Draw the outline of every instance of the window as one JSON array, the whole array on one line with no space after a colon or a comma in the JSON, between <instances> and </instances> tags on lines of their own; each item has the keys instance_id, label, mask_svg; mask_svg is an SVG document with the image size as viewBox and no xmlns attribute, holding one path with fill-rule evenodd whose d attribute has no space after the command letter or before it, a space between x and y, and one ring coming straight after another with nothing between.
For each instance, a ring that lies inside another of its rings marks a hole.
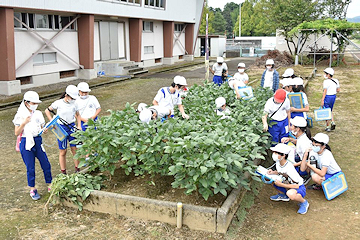
<instances>
[{"instance_id":1,"label":"window","mask_svg":"<svg viewBox=\"0 0 360 240\"><path fill-rule=\"evenodd\" d=\"M145 0L145 6L150 7L164 9L165 7L165 0Z\"/></svg>"},{"instance_id":2,"label":"window","mask_svg":"<svg viewBox=\"0 0 360 240\"><path fill-rule=\"evenodd\" d=\"M145 46L144 49L144 54L154 53L154 46Z\"/></svg>"},{"instance_id":3,"label":"window","mask_svg":"<svg viewBox=\"0 0 360 240\"><path fill-rule=\"evenodd\" d=\"M70 16L48 15L42 14L20 13L15 12L13 16L17 18L20 20L28 26L33 29L51 29L56 30L64 28L66 25L74 19L74 17ZM20 22L15 19L14 20L14 28L27 28L20 23ZM67 29L74 30L76 30L76 20L74 23L70 25Z\"/></svg>"},{"instance_id":4,"label":"window","mask_svg":"<svg viewBox=\"0 0 360 240\"><path fill-rule=\"evenodd\" d=\"M35 14L35 18L36 26L37 29L48 29L49 27L49 22L48 15L45 15Z\"/></svg>"},{"instance_id":5,"label":"window","mask_svg":"<svg viewBox=\"0 0 360 240\"><path fill-rule=\"evenodd\" d=\"M33 65L39 65L46 64L57 63L56 57L56 53L54 52L50 52L52 53L40 53L36 55L33 59Z\"/></svg>"},{"instance_id":6,"label":"window","mask_svg":"<svg viewBox=\"0 0 360 240\"><path fill-rule=\"evenodd\" d=\"M128 4L140 5L140 1L142 0L115 0L111 1L114 3L115 2L121 3ZM107 1L105 0L99 0L102 1Z\"/></svg>"},{"instance_id":7,"label":"window","mask_svg":"<svg viewBox=\"0 0 360 240\"><path fill-rule=\"evenodd\" d=\"M174 30L175 32L179 32L183 31L184 27L184 24L174 24Z\"/></svg>"},{"instance_id":8,"label":"window","mask_svg":"<svg viewBox=\"0 0 360 240\"><path fill-rule=\"evenodd\" d=\"M153 32L153 22L143 21L143 32Z\"/></svg>"}]
</instances>

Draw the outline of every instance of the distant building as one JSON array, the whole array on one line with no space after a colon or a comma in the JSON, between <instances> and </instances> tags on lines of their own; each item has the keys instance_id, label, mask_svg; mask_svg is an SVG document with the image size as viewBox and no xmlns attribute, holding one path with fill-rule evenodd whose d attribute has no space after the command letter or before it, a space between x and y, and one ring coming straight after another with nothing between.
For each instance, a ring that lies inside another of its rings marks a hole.
<instances>
[{"instance_id":1,"label":"distant building","mask_svg":"<svg viewBox=\"0 0 360 240\"><path fill-rule=\"evenodd\" d=\"M186 59L193 59L194 47L200 23L204 0L72 0L48 0L44 1L14 0L0 0L0 94L9 95L19 93L21 89L54 83L61 81L75 78L90 79L97 77L97 72L103 69L107 62L116 64L122 62L135 63L140 66L149 66L163 64L169 64Z\"/></svg>"},{"instance_id":2,"label":"distant building","mask_svg":"<svg viewBox=\"0 0 360 240\"><path fill-rule=\"evenodd\" d=\"M217 57L221 56L222 57L226 51L226 36L224 35L209 35L208 38L209 56L212 57ZM196 57L205 56L205 35L199 35L196 42L194 56Z\"/></svg>"}]
</instances>

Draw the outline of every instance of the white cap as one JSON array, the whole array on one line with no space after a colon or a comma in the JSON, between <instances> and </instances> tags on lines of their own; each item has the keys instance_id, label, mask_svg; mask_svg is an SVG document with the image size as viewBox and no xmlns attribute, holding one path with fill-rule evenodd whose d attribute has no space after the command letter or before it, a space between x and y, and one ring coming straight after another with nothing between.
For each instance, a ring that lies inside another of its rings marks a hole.
<instances>
[{"instance_id":1,"label":"white cap","mask_svg":"<svg viewBox=\"0 0 360 240\"><path fill-rule=\"evenodd\" d=\"M137 108L138 113L139 112L142 112L147 106L148 105L144 103L140 103Z\"/></svg>"},{"instance_id":2,"label":"white cap","mask_svg":"<svg viewBox=\"0 0 360 240\"><path fill-rule=\"evenodd\" d=\"M321 143L328 144L329 140L329 136L323 133L318 133L312 138L316 141Z\"/></svg>"},{"instance_id":3,"label":"white cap","mask_svg":"<svg viewBox=\"0 0 360 240\"><path fill-rule=\"evenodd\" d=\"M283 86L284 87L292 85L290 83L291 79L287 78L283 78L285 79L280 80L280 82Z\"/></svg>"},{"instance_id":4,"label":"white cap","mask_svg":"<svg viewBox=\"0 0 360 240\"><path fill-rule=\"evenodd\" d=\"M295 77L297 78L293 78L292 81L291 79L292 85L302 86L304 83L303 79L299 77Z\"/></svg>"},{"instance_id":5,"label":"white cap","mask_svg":"<svg viewBox=\"0 0 360 240\"><path fill-rule=\"evenodd\" d=\"M285 78L287 77L290 77L294 75L294 70L291 68L287 68L289 69L286 69L283 75L281 76Z\"/></svg>"},{"instance_id":6,"label":"white cap","mask_svg":"<svg viewBox=\"0 0 360 240\"><path fill-rule=\"evenodd\" d=\"M267 59L266 62L265 66L266 65L273 65L274 63L273 59Z\"/></svg>"},{"instance_id":7,"label":"white cap","mask_svg":"<svg viewBox=\"0 0 360 240\"><path fill-rule=\"evenodd\" d=\"M148 124L150 122L152 115L152 114L151 110L147 109L144 109L144 110L140 112L139 117L139 119L143 122Z\"/></svg>"},{"instance_id":8,"label":"white cap","mask_svg":"<svg viewBox=\"0 0 360 240\"><path fill-rule=\"evenodd\" d=\"M67 92L65 93L71 97L71 98L76 99L77 99L79 95L78 88L76 86L72 85L68 85L65 92Z\"/></svg>"},{"instance_id":9,"label":"white cap","mask_svg":"<svg viewBox=\"0 0 360 240\"><path fill-rule=\"evenodd\" d=\"M334 70L331 68L326 68L324 71L324 72L333 76L334 74Z\"/></svg>"},{"instance_id":10,"label":"white cap","mask_svg":"<svg viewBox=\"0 0 360 240\"><path fill-rule=\"evenodd\" d=\"M215 101L216 107L219 108L226 104L226 99L223 97L218 97Z\"/></svg>"},{"instance_id":11,"label":"white cap","mask_svg":"<svg viewBox=\"0 0 360 240\"><path fill-rule=\"evenodd\" d=\"M89 92L91 91L89 87L88 83L84 82L80 82L77 86L78 90L80 90L82 92Z\"/></svg>"},{"instance_id":12,"label":"white cap","mask_svg":"<svg viewBox=\"0 0 360 240\"><path fill-rule=\"evenodd\" d=\"M270 148L271 151L272 149L272 151L281 153L285 154L289 154L291 150L291 147L283 143L279 143L275 146Z\"/></svg>"},{"instance_id":13,"label":"white cap","mask_svg":"<svg viewBox=\"0 0 360 240\"><path fill-rule=\"evenodd\" d=\"M240 63L239 62L238 67L242 67L245 68L245 66L246 68L245 63Z\"/></svg>"},{"instance_id":14,"label":"white cap","mask_svg":"<svg viewBox=\"0 0 360 240\"><path fill-rule=\"evenodd\" d=\"M185 77L181 76L175 76L174 79L174 83L177 84L184 86L188 85L187 84Z\"/></svg>"},{"instance_id":15,"label":"white cap","mask_svg":"<svg viewBox=\"0 0 360 240\"><path fill-rule=\"evenodd\" d=\"M219 63L223 63L224 62L224 58L222 57L217 57L217 62Z\"/></svg>"},{"instance_id":16,"label":"white cap","mask_svg":"<svg viewBox=\"0 0 360 240\"><path fill-rule=\"evenodd\" d=\"M307 125L307 120L306 122L305 118L298 116L293 117L295 118L290 119L290 123L295 126L298 127L306 127Z\"/></svg>"},{"instance_id":17,"label":"white cap","mask_svg":"<svg viewBox=\"0 0 360 240\"><path fill-rule=\"evenodd\" d=\"M43 101L40 101L38 93L37 93L34 91L27 91L24 95L23 99L30 102L36 103L40 103Z\"/></svg>"}]
</instances>

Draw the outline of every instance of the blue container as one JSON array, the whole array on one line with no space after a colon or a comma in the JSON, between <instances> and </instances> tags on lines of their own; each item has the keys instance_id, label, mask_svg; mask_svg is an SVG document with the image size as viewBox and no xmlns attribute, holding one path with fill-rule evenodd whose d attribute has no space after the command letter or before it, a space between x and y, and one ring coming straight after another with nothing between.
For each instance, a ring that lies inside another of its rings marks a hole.
<instances>
[{"instance_id":1,"label":"blue container","mask_svg":"<svg viewBox=\"0 0 360 240\"><path fill-rule=\"evenodd\" d=\"M247 100L248 100L254 97L253 92L253 90L251 86L247 86L245 87L238 87L238 90L240 95L242 99Z\"/></svg>"},{"instance_id":2,"label":"blue container","mask_svg":"<svg viewBox=\"0 0 360 240\"><path fill-rule=\"evenodd\" d=\"M68 134L61 126L57 121L59 120L59 116L57 114L50 122L46 124L45 128L47 128L61 141L65 139L68 135ZM43 129L39 134L40 136L43 132Z\"/></svg>"},{"instance_id":3,"label":"blue container","mask_svg":"<svg viewBox=\"0 0 360 240\"><path fill-rule=\"evenodd\" d=\"M307 124L309 128L312 128L313 126L313 122L312 118L308 116L307 119Z\"/></svg>"},{"instance_id":4,"label":"blue container","mask_svg":"<svg viewBox=\"0 0 360 240\"><path fill-rule=\"evenodd\" d=\"M327 200L331 200L344 192L348 190L348 185L345 176L343 172L338 172L340 173L336 174L330 178L323 182L322 181L322 186L325 196Z\"/></svg>"},{"instance_id":5,"label":"blue container","mask_svg":"<svg viewBox=\"0 0 360 240\"><path fill-rule=\"evenodd\" d=\"M330 120L332 119L331 109L329 108L323 108L319 107L321 108L314 110L315 121L319 121Z\"/></svg>"}]
</instances>

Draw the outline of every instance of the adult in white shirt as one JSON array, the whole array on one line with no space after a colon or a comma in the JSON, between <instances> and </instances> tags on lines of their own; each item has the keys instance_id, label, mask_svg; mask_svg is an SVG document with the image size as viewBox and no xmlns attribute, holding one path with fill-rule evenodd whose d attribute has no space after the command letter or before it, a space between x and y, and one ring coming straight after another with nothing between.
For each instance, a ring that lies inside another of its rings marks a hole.
<instances>
[{"instance_id":1,"label":"adult in white shirt","mask_svg":"<svg viewBox=\"0 0 360 240\"><path fill-rule=\"evenodd\" d=\"M263 72L261 80L261 87L266 88L270 88L275 92L279 87L279 73L276 71L275 66L273 59L268 59L265 64L266 70Z\"/></svg>"},{"instance_id":2,"label":"adult in white shirt","mask_svg":"<svg viewBox=\"0 0 360 240\"><path fill-rule=\"evenodd\" d=\"M245 63L239 63L238 66L238 72L233 75L235 76L233 76L236 80L241 81L245 84L247 84L249 80L249 78L247 74L246 75L245 70L246 66Z\"/></svg>"},{"instance_id":3,"label":"adult in white shirt","mask_svg":"<svg viewBox=\"0 0 360 240\"><path fill-rule=\"evenodd\" d=\"M98 117L98 115L101 111L101 108L99 102L95 96L88 94L91 90L86 82L80 82L77 86L77 87L79 91L79 98L75 101L78 106L78 110L80 115L81 123L81 127L83 131L85 131L87 127L87 123L90 118L96 121Z\"/></svg>"},{"instance_id":4,"label":"adult in white shirt","mask_svg":"<svg viewBox=\"0 0 360 240\"><path fill-rule=\"evenodd\" d=\"M334 158L334 157L328 144L329 140L328 134L321 133L317 133L312 140L312 146L306 152L302 161L301 166L301 171L308 171L312 170L314 173L312 176L312 180L316 183L310 188L317 190L321 189L321 183L331 177L340 172L341 172L341 169ZM310 163L310 161L306 161L306 158L310 151L312 151L318 154L317 166Z\"/></svg>"},{"instance_id":5,"label":"adult in white shirt","mask_svg":"<svg viewBox=\"0 0 360 240\"><path fill-rule=\"evenodd\" d=\"M59 154L59 161L62 174L66 174L66 162L67 144L76 138L70 135L76 130L75 123L77 121L77 128L80 129L81 127L81 121L78 109L78 106L75 101L79 96L79 92L77 87L73 85L68 85L66 90L61 99L57 100L50 105L45 111L46 115L50 121L52 120L51 111L52 113L55 109L57 114L65 122L58 122L61 126L69 135L64 139L62 141L58 140ZM76 144L70 143L70 149L74 157L76 153ZM81 168L78 168L79 160L75 159L74 158L75 172L79 172Z\"/></svg>"},{"instance_id":6,"label":"adult in white shirt","mask_svg":"<svg viewBox=\"0 0 360 240\"><path fill-rule=\"evenodd\" d=\"M174 116L174 106L177 105L180 112L183 118L188 119L189 117L185 112L182 103L181 95L180 95L179 91L187 85L186 79L184 77L180 76L175 76L174 78L174 82L172 83L170 87L164 87L160 89L159 90L155 97L153 101L153 105L156 106L158 105L162 107L167 108L171 110L171 114L170 118Z\"/></svg>"},{"instance_id":7,"label":"adult in white shirt","mask_svg":"<svg viewBox=\"0 0 360 240\"><path fill-rule=\"evenodd\" d=\"M272 137L272 141L276 143L280 142L282 138L290 136L288 131L290 123L290 100L286 97L286 93L284 89L279 89L275 92L274 96L267 100L264 109L264 114L262 118L263 125L264 131L269 131ZM269 127L267 120L268 116L270 119L270 123L276 123Z\"/></svg>"},{"instance_id":8,"label":"adult in white shirt","mask_svg":"<svg viewBox=\"0 0 360 240\"><path fill-rule=\"evenodd\" d=\"M214 75L213 78L213 82L219 86L223 83L223 77L222 79L223 74L223 72L226 77L228 74L228 69L227 65L222 57L217 57L217 61L212 67L212 68L209 67L210 72Z\"/></svg>"},{"instance_id":9,"label":"adult in white shirt","mask_svg":"<svg viewBox=\"0 0 360 240\"><path fill-rule=\"evenodd\" d=\"M51 166L44 148L42 144L42 138L39 134L45 123L43 115L37 108L39 103L41 102L37 93L33 91L29 91L24 94L23 100L21 103L13 120L15 127L15 135L20 135L21 139L19 147L22 158L26 166L28 186L30 187L30 195L33 200L39 200L40 196L35 186L35 157L38 158L41 167L43 171L46 184L50 185L52 181Z\"/></svg>"},{"instance_id":10,"label":"adult in white shirt","mask_svg":"<svg viewBox=\"0 0 360 240\"><path fill-rule=\"evenodd\" d=\"M280 143L273 147L269 148L273 151L272 157L276 164L276 171L270 170L269 169L268 174L278 174L283 176L284 181L275 181L274 186L278 191L278 194L270 197L271 200L276 201L287 201L291 200L299 202L299 206L298 214L304 214L307 212L309 205L308 201L303 198L306 196L306 189L303 183L303 180L294 167L287 159L290 150L288 146L282 143Z\"/></svg>"},{"instance_id":11,"label":"adult in white shirt","mask_svg":"<svg viewBox=\"0 0 360 240\"><path fill-rule=\"evenodd\" d=\"M340 92L340 85L338 80L334 78L333 79L334 71L332 68L326 68L324 71L324 77L325 79L323 83L323 94L321 102L321 106L327 108L331 108L332 116L331 123L331 127L330 124L330 120L326 120L326 127L325 131L328 131L335 130L336 125L334 120L333 107L335 103L337 93Z\"/></svg>"}]
</instances>

